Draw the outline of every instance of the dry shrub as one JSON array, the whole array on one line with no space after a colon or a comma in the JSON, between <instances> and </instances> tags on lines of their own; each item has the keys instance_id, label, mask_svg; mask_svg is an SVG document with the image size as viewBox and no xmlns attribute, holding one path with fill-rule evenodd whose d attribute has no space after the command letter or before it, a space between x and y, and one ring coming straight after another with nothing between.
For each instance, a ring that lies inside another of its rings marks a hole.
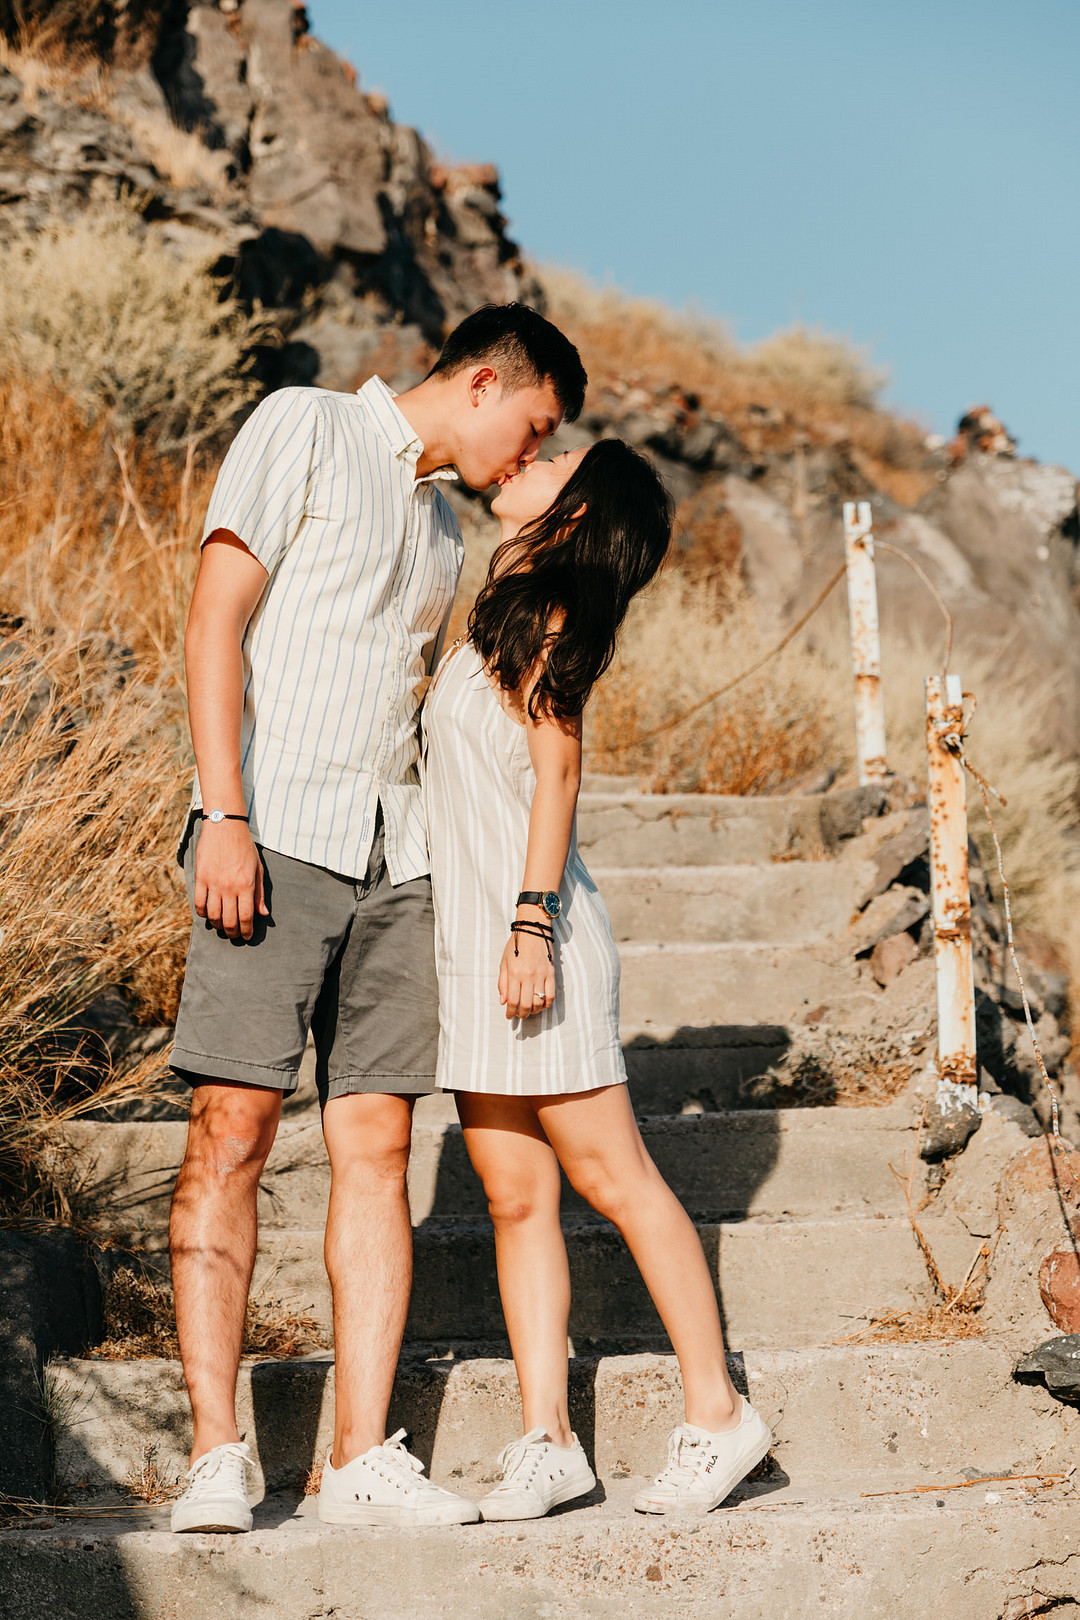
<instances>
[{"instance_id":1,"label":"dry shrub","mask_svg":"<svg viewBox=\"0 0 1080 1620\"><path fill-rule=\"evenodd\" d=\"M923 429L876 406L883 376L868 365L865 355L844 339L796 327L748 350L739 350L723 323L674 313L646 301L631 299L611 288L597 290L572 273L548 267L541 272L550 314L579 347L594 396L631 382L663 393L674 383L699 397L704 409L729 420L752 451L790 453L799 442L846 447L862 475L906 505L918 500L934 483L933 471L927 468Z\"/></svg>"},{"instance_id":2,"label":"dry shrub","mask_svg":"<svg viewBox=\"0 0 1080 1620\"><path fill-rule=\"evenodd\" d=\"M178 747L168 709L154 690L136 682L123 685L98 652L17 633L0 642L0 939L0 1219L73 1218L73 1200L62 1146L64 1122L96 1106L147 1090L161 1064L152 1058L127 1075L114 1073L104 1043L79 1030L86 1010L112 985L126 986L135 1016L156 1023L168 1021L174 1009L182 944L187 930L186 904L166 857L181 812Z\"/></svg>"},{"instance_id":3,"label":"dry shrub","mask_svg":"<svg viewBox=\"0 0 1080 1620\"><path fill-rule=\"evenodd\" d=\"M133 1497L149 1505L161 1505L169 1501L177 1492L181 1482L178 1475L166 1473L158 1458L159 1442L151 1441L144 1445L142 1456L138 1462L132 1462L125 1473L124 1484Z\"/></svg>"},{"instance_id":4,"label":"dry shrub","mask_svg":"<svg viewBox=\"0 0 1080 1620\"><path fill-rule=\"evenodd\" d=\"M190 445L184 457L157 455L114 431L106 417L87 426L75 402L46 380L14 377L0 381L0 468L5 496L0 501L0 608L27 621L38 635L60 628L79 639L95 633L131 650L142 676L180 690L183 625L198 560L198 538L214 474Z\"/></svg>"},{"instance_id":5,"label":"dry shrub","mask_svg":"<svg viewBox=\"0 0 1080 1620\"><path fill-rule=\"evenodd\" d=\"M117 1269L106 1286L104 1308L104 1340L93 1353L106 1359L177 1359L179 1355L172 1290L169 1285L126 1266ZM325 1347L325 1341L314 1318L262 1293L248 1302L243 1341L243 1354L254 1357L294 1357Z\"/></svg>"},{"instance_id":6,"label":"dry shrub","mask_svg":"<svg viewBox=\"0 0 1080 1620\"><path fill-rule=\"evenodd\" d=\"M746 358L757 376L768 381L784 392L813 404L833 404L860 409L871 409L887 380L887 374L872 368L866 350L853 347L849 341L797 324L755 345Z\"/></svg>"},{"instance_id":7,"label":"dry shrub","mask_svg":"<svg viewBox=\"0 0 1080 1620\"><path fill-rule=\"evenodd\" d=\"M899 1097L914 1070L910 1054L890 1033L818 1029L793 1032L793 1043L780 1063L761 1076L744 1081L745 1094L773 1106L807 1107L830 1105L852 1107L883 1106Z\"/></svg>"},{"instance_id":8,"label":"dry shrub","mask_svg":"<svg viewBox=\"0 0 1080 1620\"><path fill-rule=\"evenodd\" d=\"M942 1303L921 1311L911 1310L887 1313L870 1319L864 1328L837 1341L841 1343L863 1344L884 1343L891 1344L932 1342L974 1338L982 1335L985 1329L975 1314L982 1301L972 1306L959 1305L954 1308Z\"/></svg>"},{"instance_id":9,"label":"dry shrub","mask_svg":"<svg viewBox=\"0 0 1080 1620\"><path fill-rule=\"evenodd\" d=\"M66 7L52 7L54 18L40 17L34 25L24 25L10 38L0 34L0 65L20 79L24 101L32 108L41 92L47 93L63 105L108 112L112 104L112 91L106 66L87 43L75 44L68 36L68 25L61 12L73 17L78 8L73 4Z\"/></svg>"},{"instance_id":10,"label":"dry shrub","mask_svg":"<svg viewBox=\"0 0 1080 1620\"><path fill-rule=\"evenodd\" d=\"M233 159L226 149L211 149L198 131L181 128L166 117L122 110L119 115L120 122L127 128L136 144L149 159L162 177L177 188L204 190L218 203L227 200L231 192L229 170Z\"/></svg>"},{"instance_id":11,"label":"dry shrub","mask_svg":"<svg viewBox=\"0 0 1080 1620\"><path fill-rule=\"evenodd\" d=\"M717 583L735 574L739 566L743 540L741 527L725 503L722 482L716 479L704 480L699 490L677 503L673 531L674 558L679 569L699 584Z\"/></svg>"},{"instance_id":12,"label":"dry shrub","mask_svg":"<svg viewBox=\"0 0 1080 1620\"><path fill-rule=\"evenodd\" d=\"M633 604L615 664L596 691L586 715L586 760L589 768L605 773L645 775L656 791L762 795L790 790L809 774L847 763L850 745L833 732L838 684L836 668L815 651L792 645L755 674L695 716L638 745L626 745L682 715L762 657L775 642L760 631L749 593L728 577L717 585L696 583L673 570Z\"/></svg>"},{"instance_id":13,"label":"dry shrub","mask_svg":"<svg viewBox=\"0 0 1080 1620\"><path fill-rule=\"evenodd\" d=\"M181 257L146 230L134 212L119 205L69 223L55 222L38 233L18 229L6 240L0 259L5 294L0 306L0 342L5 352L8 375L48 379L71 396L88 422L107 416L116 427L136 429L164 449L214 432L257 392L248 357L255 338L266 331L261 318L251 319L208 275L213 258Z\"/></svg>"}]
</instances>

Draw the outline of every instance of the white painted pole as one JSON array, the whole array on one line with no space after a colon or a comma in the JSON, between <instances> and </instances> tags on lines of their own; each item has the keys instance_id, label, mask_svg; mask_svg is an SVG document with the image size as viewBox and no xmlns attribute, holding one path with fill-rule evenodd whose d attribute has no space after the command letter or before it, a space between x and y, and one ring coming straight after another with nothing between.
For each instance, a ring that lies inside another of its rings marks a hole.
<instances>
[{"instance_id":1,"label":"white painted pole","mask_svg":"<svg viewBox=\"0 0 1080 1620\"><path fill-rule=\"evenodd\" d=\"M935 947L938 1023L938 1082L947 1085L970 1087L972 1105L977 1105L977 1073L965 776L959 749L962 732L962 688L958 675L932 676L925 680L930 829L931 884Z\"/></svg>"},{"instance_id":2,"label":"white painted pole","mask_svg":"<svg viewBox=\"0 0 1080 1620\"><path fill-rule=\"evenodd\" d=\"M871 506L869 502L846 502L844 508L845 549L850 629L855 688L856 745L859 782L863 785L887 777L886 747Z\"/></svg>"}]
</instances>

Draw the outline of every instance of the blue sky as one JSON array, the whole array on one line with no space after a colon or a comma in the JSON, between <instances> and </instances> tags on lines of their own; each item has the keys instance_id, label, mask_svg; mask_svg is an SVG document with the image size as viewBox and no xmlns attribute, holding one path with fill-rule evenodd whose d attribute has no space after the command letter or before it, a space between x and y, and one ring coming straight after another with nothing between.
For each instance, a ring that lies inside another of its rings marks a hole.
<instances>
[{"instance_id":1,"label":"blue sky","mask_svg":"<svg viewBox=\"0 0 1080 1620\"><path fill-rule=\"evenodd\" d=\"M970 403L990 402L1029 454L1080 469L1080 113L1080 0L816 0L577 0L516 8L491 0L361 4L354 0L308 0L313 30L354 64L365 88L386 91L395 119L417 125L440 157L498 164L511 231L534 261L560 263L639 295L725 317L741 341L753 341L796 320L848 335L891 374L888 401L944 433Z\"/></svg>"}]
</instances>

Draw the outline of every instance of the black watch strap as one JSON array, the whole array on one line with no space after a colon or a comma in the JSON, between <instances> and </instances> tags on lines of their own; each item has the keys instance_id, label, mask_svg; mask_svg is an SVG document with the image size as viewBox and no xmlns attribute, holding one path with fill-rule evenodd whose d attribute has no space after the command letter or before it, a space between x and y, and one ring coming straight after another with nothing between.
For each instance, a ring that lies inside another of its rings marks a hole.
<instances>
[{"instance_id":1,"label":"black watch strap","mask_svg":"<svg viewBox=\"0 0 1080 1620\"><path fill-rule=\"evenodd\" d=\"M517 905L532 905L541 908L549 918L555 918L561 914L561 903L557 892L553 890L546 891L523 891L518 895Z\"/></svg>"}]
</instances>

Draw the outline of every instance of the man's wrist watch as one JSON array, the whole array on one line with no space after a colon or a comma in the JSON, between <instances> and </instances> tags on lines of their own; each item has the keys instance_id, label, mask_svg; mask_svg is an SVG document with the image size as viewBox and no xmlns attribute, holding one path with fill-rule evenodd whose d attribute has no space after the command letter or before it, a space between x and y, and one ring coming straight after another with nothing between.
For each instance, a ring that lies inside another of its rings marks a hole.
<instances>
[{"instance_id":1,"label":"man's wrist watch","mask_svg":"<svg viewBox=\"0 0 1080 1620\"><path fill-rule=\"evenodd\" d=\"M562 907L560 897L556 891L523 891L518 895L517 905L532 905L541 907L550 918L557 918L561 913Z\"/></svg>"},{"instance_id":2,"label":"man's wrist watch","mask_svg":"<svg viewBox=\"0 0 1080 1620\"><path fill-rule=\"evenodd\" d=\"M216 824L228 820L248 822L250 817L245 815L227 813L219 809L208 811L201 809L197 813L200 818Z\"/></svg>"}]
</instances>

